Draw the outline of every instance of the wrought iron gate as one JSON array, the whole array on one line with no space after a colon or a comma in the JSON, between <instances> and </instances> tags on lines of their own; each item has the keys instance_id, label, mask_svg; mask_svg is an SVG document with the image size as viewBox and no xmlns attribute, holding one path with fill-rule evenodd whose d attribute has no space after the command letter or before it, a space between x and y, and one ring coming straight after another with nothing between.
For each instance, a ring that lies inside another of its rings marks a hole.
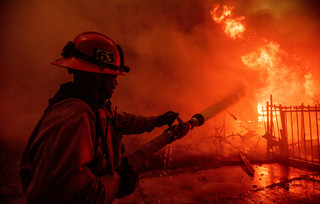
<instances>
[{"instance_id":1,"label":"wrought iron gate","mask_svg":"<svg viewBox=\"0 0 320 204\"><path fill-rule=\"evenodd\" d=\"M275 158L275 157L285 161L298 162L304 165L314 165L319 167L320 161L319 126L319 117L320 107L316 105L312 106L303 104L295 106L282 106L273 104L272 100L272 96L270 96L270 101L266 103L266 107L263 111L263 119L266 124L266 132L264 136L267 140L267 151L269 156Z\"/></svg>"}]
</instances>

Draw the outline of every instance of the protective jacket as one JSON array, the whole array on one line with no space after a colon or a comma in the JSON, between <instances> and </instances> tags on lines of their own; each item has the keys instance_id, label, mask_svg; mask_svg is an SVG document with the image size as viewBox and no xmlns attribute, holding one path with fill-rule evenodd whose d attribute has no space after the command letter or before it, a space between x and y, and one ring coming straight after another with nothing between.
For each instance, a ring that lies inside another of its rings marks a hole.
<instances>
[{"instance_id":1,"label":"protective jacket","mask_svg":"<svg viewBox=\"0 0 320 204\"><path fill-rule=\"evenodd\" d=\"M74 89L72 82L62 86L55 99L46 110L36 127L31 136L24 151L21 163L20 175L22 180L22 185L29 203L111 203L114 199L119 189L120 179L115 170L119 164L121 155L122 141L122 134L135 134L150 131L154 128L155 117L147 117L134 115L118 111L111 106L109 101L103 106L95 109L79 95L69 89ZM64 94L69 91L74 94Z\"/></svg>"}]
</instances>

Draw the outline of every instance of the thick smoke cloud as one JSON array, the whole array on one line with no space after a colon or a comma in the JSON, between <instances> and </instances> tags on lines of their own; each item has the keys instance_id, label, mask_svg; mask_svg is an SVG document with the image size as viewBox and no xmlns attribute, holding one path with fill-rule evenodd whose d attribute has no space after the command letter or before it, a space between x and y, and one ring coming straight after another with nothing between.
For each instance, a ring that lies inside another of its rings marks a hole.
<instances>
[{"instance_id":1,"label":"thick smoke cloud","mask_svg":"<svg viewBox=\"0 0 320 204\"><path fill-rule=\"evenodd\" d=\"M1 140L15 140L26 141L47 105L47 101L57 90L60 84L72 79L65 70L49 64L59 57L59 53L67 41L71 40L79 33L90 30L104 33L113 39L122 46L125 54L125 64L132 67L130 73L118 79L119 84L112 101L119 109L142 115L157 115L169 110L178 111L185 120L195 113L200 111L244 84L248 87L247 97L230 110L246 119L249 119L248 111L256 110L255 101L251 98L256 90L263 86L263 82L258 80L257 73L246 68L241 61L240 57L254 50L256 45L262 43L258 39L266 38L278 41L284 49L289 50L292 55L300 56L302 63L309 67L315 77L319 78L320 74L316 67L319 63L318 55L319 39L319 4L314 1L256 1L215 1L211 0L199 1L195 0L187 1L172 0L158 1L142 1L126 0L108 1L102 0L92 1L78 0L73 1L23 0L19 1L3 1L1 7L1 46L0 50L1 80ZM221 27L213 22L210 15L213 3L234 5L235 15L245 16L246 31L245 35L246 41L233 40L225 36ZM138 146L164 130L158 130L150 136L143 137L141 142L130 137Z\"/></svg>"}]
</instances>

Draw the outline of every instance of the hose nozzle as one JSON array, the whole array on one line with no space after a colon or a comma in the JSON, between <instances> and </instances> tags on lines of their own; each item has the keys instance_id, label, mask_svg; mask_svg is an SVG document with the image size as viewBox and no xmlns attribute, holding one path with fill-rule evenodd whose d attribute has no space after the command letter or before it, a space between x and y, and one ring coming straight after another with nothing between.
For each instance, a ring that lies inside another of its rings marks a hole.
<instances>
[{"instance_id":1,"label":"hose nozzle","mask_svg":"<svg viewBox=\"0 0 320 204\"><path fill-rule=\"evenodd\" d=\"M188 121L186 122L190 124L192 130L193 127L197 127L203 125L205 120L202 114L196 113L198 114L193 115L191 119Z\"/></svg>"}]
</instances>

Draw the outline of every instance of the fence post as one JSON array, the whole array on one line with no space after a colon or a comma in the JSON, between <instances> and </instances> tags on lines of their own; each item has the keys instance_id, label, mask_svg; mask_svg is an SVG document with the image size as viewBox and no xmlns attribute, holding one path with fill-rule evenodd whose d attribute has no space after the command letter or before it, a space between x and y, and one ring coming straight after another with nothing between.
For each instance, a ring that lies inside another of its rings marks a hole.
<instances>
[{"instance_id":1,"label":"fence post","mask_svg":"<svg viewBox=\"0 0 320 204\"><path fill-rule=\"evenodd\" d=\"M305 128L304 113L304 105L302 102L301 107L301 146L303 147L302 151L303 149L304 156L305 158L305 162L307 159L306 146L305 135L306 137L305 132Z\"/></svg>"},{"instance_id":2,"label":"fence post","mask_svg":"<svg viewBox=\"0 0 320 204\"><path fill-rule=\"evenodd\" d=\"M318 116L317 111L318 113L317 105L315 105L315 110L316 124L317 138L318 155L318 162L320 165L320 150L319 137L319 133L318 120Z\"/></svg>"},{"instance_id":3,"label":"fence post","mask_svg":"<svg viewBox=\"0 0 320 204\"><path fill-rule=\"evenodd\" d=\"M296 115L297 129L297 137L298 143L297 141L298 145L298 158L301 159L301 151L300 146L301 148L301 144L300 140L301 142L300 136L301 138L299 131L299 116L298 111L299 107L297 106L295 107L296 111Z\"/></svg>"},{"instance_id":4,"label":"fence post","mask_svg":"<svg viewBox=\"0 0 320 204\"><path fill-rule=\"evenodd\" d=\"M311 155L311 161L312 165L314 161L313 152L313 144L312 131L311 118L311 114L310 105L308 105L308 109L309 121L309 128L310 128L309 132L310 136L309 134L310 139Z\"/></svg>"},{"instance_id":5,"label":"fence post","mask_svg":"<svg viewBox=\"0 0 320 204\"><path fill-rule=\"evenodd\" d=\"M293 125L293 117L292 110L292 106L290 106L290 120L291 134L291 140L292 154L292 158L296 157L295 156L294 151L295 144L294 146L294 140Z\"/></svg>"},{"instance_id":6,"label":"fence post","mask_svg":"<svg viewBox=\"0 0 320 204\"><path fill-rule=\"evenodd\" d=\"M270 95L270 124L269 129L270 127L270 133L272 137L273 135L273 108L272 110L273 106L272 95Z\"/></svg>"},{"instance_id":7,"label":"fence post","mask_svg":"<svg viewBox=\"0 0 320 204\"><path fill-rule=\"evenodd\" d=\"M266 102L266 106L267 114L266 112L267 118L267 127L266 136L268 136L270 132L269 119L269 102ZM269 160L270 158L269 159L270 154L269 156L270 150L270 146L269 139L265 138L267 139L267 154Z\"/></svg>"},{"instance_id":8,"label":"fence post","mask_svg":"<svg viewBox=\"0 0 320 204\"><path fill-rule=\"evenodd\" d=\"M286 114L283 110L281 105L279 105L279 109L281 121L282 130L280 130L281 135L280 146L279 144L280 152L280 158L286 161L287 159L288 161L288 142L287 129L286 118Z\"/></svg>"}]
</instances>

